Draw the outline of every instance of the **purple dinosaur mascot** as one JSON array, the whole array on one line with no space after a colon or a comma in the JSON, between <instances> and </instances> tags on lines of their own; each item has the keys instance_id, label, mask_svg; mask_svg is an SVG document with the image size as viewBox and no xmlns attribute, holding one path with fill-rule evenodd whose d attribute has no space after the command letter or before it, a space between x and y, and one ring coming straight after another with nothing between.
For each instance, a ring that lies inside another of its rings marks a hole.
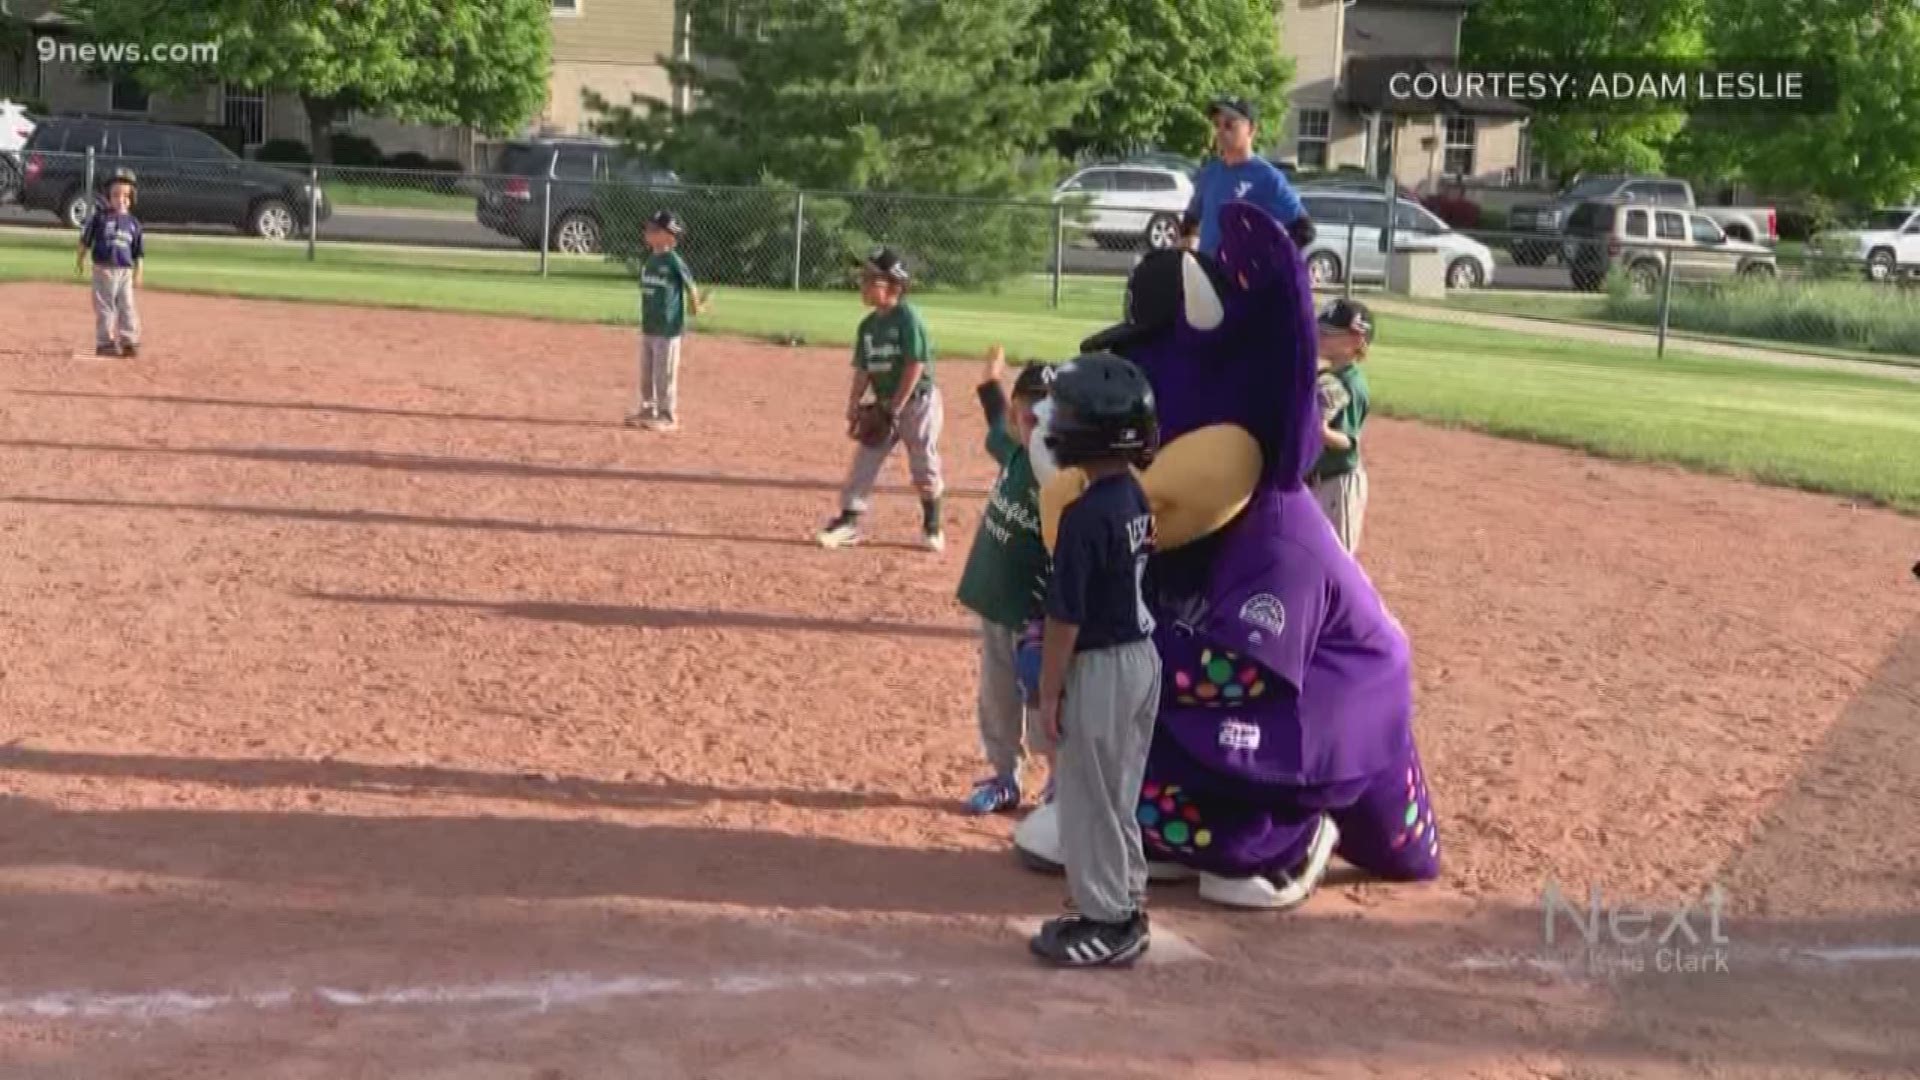
<instances>
[{"instance_id":1,"label":"purple dinosaur mascot","mask_svg":"<svg viewBox=\"0 0 1920 1080\"><path fill-rule=\"evenodd\" d=\"M1223 242L1216 259L1179 250L1148 255L1129 278L1126 321L1089 339L1084 348L1125 355L1147 374L1157 398L1163 443L1141 479L1155 510L1160 549L1148 572L1165 690L1137 813L1154 881L1198 879L1202 897L1235 907L1285 910L1308 899L1335 854L1369 873L1393 880L1429 880L1438 874L1439 839L1413 732L1410 651L1407 636L1359 565L1342 548L1304 481L1320 450L1322 423L1315 388L1317 342L1312 296L1298 250L1271 215L1245 202L1222 209ZM1086 484L1075 470L1056 470L1045 450L1045 411L1033 447L1049 544L1062 507ZM1057 817L1050 803L1031 813L1015 831L1016 851L1028 865L1053 870L1061 863Z\"/></svg>"}]
</instances>

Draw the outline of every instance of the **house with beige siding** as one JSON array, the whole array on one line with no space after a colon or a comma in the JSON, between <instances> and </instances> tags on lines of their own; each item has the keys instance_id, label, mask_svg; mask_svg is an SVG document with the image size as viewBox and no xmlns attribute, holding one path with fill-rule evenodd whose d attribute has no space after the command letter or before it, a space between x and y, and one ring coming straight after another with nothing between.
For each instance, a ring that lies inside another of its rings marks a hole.
<instances>
[{"instance_id":1,"label":"house with beige siding","mask_svg":"<svg viewBox=\"0 0 1920 1080\"><path fill-rule=\"evenodd\" d=\"M673 101L674 89L661 57L685 54L685 23L673 0L552 0L552 62L546 106L521 134L584 134L590 121L582 105L582 90L592 89L614 103L628 103L635 94ZM88 113L221 127L250 150L272 139L308 142L307 113L296 94L264 94L232 85L208 85L183 95L149 94L131 81L98 81L75 64L41 60L37 49L30 47L23 56L0 57L0 97L14 96L43 102L51 113ZM406 124L371 115L351 115L336 121L334 131L367 137L389 155L409 151L484 168L489 146L470 128ZM14 17L27 20L36 37L72 40L76 27L59 10L59 0L7 0Z\"/></svg>"},{"instance_id":2,"label":"house with beige siding","mask_svg":"<svg viewBox=\"0 0 1920 1080\"><path fill-rule=\"evenodd\" d=\"M1267 153L1304 171L1352 168L1380 177L1390 172L1401 185L1428 192L1445 185L1512 186L1526 183L1538 173L1527 146L1527 111L1513 102L1482 98L1415 103L1387 92L1386 68L1407 69L1409 58L1421 58L1433 72L1448 71L1458 58L1462 23L1473 0L1279 0L1276 16L1282 48L1296 63L1289 112Z\"/></svg>"}]
</instances>

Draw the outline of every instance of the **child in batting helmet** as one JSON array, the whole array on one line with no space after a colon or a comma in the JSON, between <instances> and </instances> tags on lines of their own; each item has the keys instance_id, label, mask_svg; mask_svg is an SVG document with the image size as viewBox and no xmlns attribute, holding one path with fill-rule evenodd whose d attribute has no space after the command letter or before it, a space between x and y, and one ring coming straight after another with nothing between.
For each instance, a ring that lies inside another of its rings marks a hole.
<instances>
[{"instance_id":1,"label":"child in batting helmet","mask_svg":"<svg viewBox=\"0 0 1920 1080\"><path fill-rule=\"evenodd\" d=\"M1133 363L1109 352L1083 354L1059 369L1054 378L1045 444L1061 467L1073 467L1117 459L1131 465L1145 465L1158 445L1158 428L1154 395L1146 375Z\"/></svg>"}]
</instances>

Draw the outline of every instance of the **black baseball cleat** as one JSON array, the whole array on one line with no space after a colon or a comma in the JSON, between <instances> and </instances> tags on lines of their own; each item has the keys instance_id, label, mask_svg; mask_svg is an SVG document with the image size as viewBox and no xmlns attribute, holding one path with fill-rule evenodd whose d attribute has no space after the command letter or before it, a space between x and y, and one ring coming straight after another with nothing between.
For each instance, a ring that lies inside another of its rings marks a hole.
<instances>
[{"instance_id":1,"label":"black baseball cleat","mask_svg":"<svg viewBox=\"0 0 1920 1080\"><path fill-rule=\"evenodd\" d=\"M860 542L859 515L851 512L842 512L816 534L816 540L823 548L840 548L854 545Z\"/></svg>"},{"instance_id":2,"label":"black baseball cleat","mask_svg":"<svg viewBox=\"0 0 1920 1080\"><path fill-rule=\"evenodd\" d=\"M121 354L119 347L114 345L103 345L97 347L95 353L96 357L119 357Z\"/></svg>"},{"instance_id":3,"label":"black baseball cleat","mask_svg":"<svg viewBox=\"0 0 1920 1080\"><path fill-rule=\"evenodd\" d=\"M1075 911L1047 922L1029 942L1030 951L1041 960L1058 967L1073 968L1112 966L1128 967L1147 951L1150 943L1149 923L1144 911L1136 911L1130 919L1115 923L1097 921Z\"/></svg>"},{"instance_id":4,"label":"black baseball cleat","mask_svg":"<svg viewBox=\"0 0 1920 1080\"><path fill-rule=\"evenodd\" d=\"M132 342L123 342L120 347L120 355L125 358L138 358L139 344Z\"/></svg>"}]
</instances>

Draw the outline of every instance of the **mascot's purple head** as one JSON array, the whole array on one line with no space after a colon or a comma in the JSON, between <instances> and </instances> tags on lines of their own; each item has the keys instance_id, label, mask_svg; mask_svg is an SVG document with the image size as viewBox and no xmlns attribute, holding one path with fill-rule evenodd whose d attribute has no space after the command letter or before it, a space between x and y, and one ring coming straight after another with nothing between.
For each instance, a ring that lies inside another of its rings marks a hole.
<instances>
[{"instance_id":1,"label":"mascot's purple head","mask_svg":"<svg viewBox=\"0 0 1920 1080\"><path fill-rule=\"evenodd\" d=\"M1221 424L1243 428L1261 450L1260 486L1284 489L1301 484L1319 452L1321 422L1314 388L1317 339L1309 280L1295 244L1272 216L1250 203L1234 202L1221 209L1223 241L1216 259L1177 249L1148 254L1128 279L1125 321L1086 340L1083 351L1111 350L1137 363L1151 380L1158 404L1163 446L1189 433Z\"/></svg>"}]
</instances>

